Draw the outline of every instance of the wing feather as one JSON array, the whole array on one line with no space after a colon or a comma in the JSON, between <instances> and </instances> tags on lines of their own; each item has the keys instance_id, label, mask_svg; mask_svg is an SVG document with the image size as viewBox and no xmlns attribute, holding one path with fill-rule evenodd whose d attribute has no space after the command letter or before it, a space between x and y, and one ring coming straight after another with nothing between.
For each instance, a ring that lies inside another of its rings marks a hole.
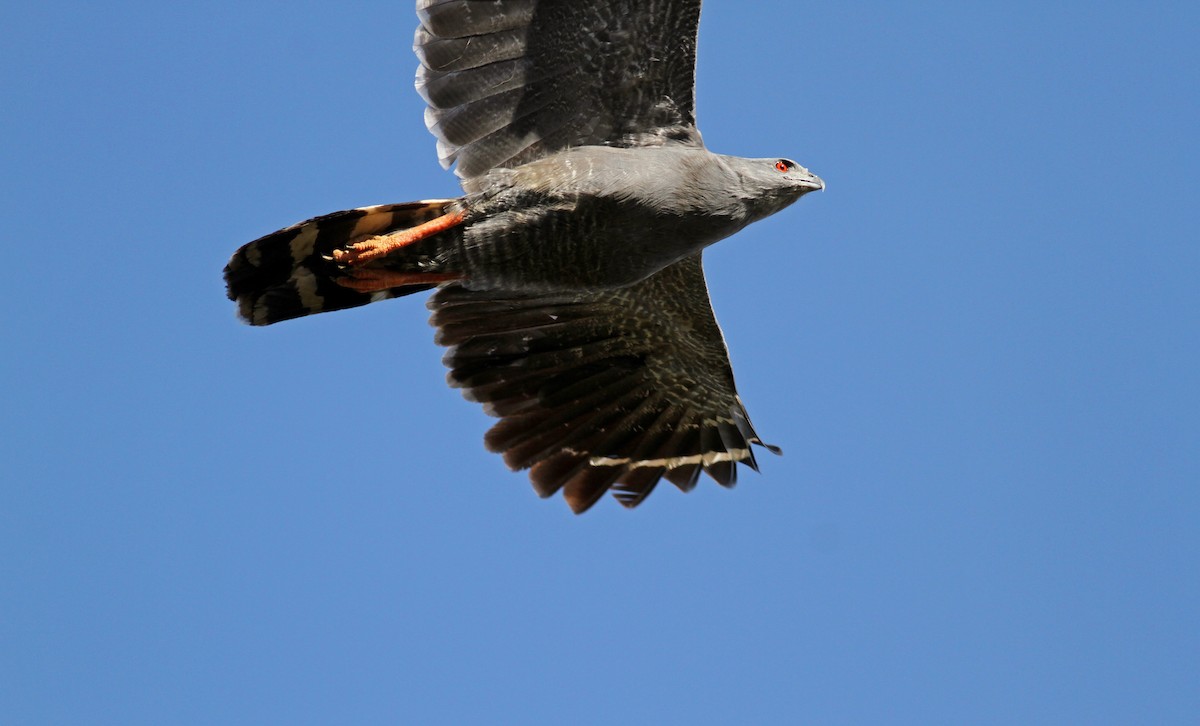
<instances>
[{"instance_id":1,"label":"wing feather","mask_svg":"<svg viewBox=\"0 0 1200 726\"><path fill-rule=\"evenodd\" d=\"M762 445L736 392L725 345L709 303L699 254L677 263L638 284L615 291L537 296L498 291L470 291L459 286L444 286L429 300L440 343L450 347L445 357L449 383L502 419L484 437L488 449L502 454L511 469L528 469L536 490L544 497L561 490L573 510L584 511L610 488L624 506L637 506L663 477L686 492L695 486L702 471L726 488L736 484L738 462L757 469L751 446Z\"/></svg>"},{"instance_id":2,"label":"wing feather","mask_svg":"<svg viewBox=\"0 0 1200 726\"><path fill-rule=\"evenodd\" d=\"M587 145L637 146L674 142L700 145L694 117L694 65L701 0L422 0L417 4L421 25L415 33L414 48L420 63L416 85L428 104L427 125L438 139L439 158L447 168L457 162L456 173L468 179L496 166L514 166L570 146Z\"/></svg>"}]
</instances>

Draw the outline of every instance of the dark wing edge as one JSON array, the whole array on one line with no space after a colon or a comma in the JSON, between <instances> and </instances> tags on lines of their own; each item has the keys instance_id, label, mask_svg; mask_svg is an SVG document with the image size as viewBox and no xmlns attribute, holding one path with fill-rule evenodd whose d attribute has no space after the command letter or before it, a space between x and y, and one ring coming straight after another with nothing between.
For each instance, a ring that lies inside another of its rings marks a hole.
<instances>
[{"instance_id":1,"label":"dark wing edge","mask_svg":"<svg viewBox=\"0 0 1200 726\"><path fill-rule=\"evenodd\" d=\"M641 146L668 143L702 144L694 120L694 69L701 0L418 0L419 25L413 45L420 62L415 85L427 103L426 125L437 138L439 159L446 169L457 162L456 174L467 179L495 167L513 167L565 148L583 145Z\"/></svg>"},{"instance_id":2,"label":"dark wing edge","mask_svg":"<svg viewBox=\"0 0 1200 726\"><path fill-rule=\"evenodd\" d=\"M663 477L685 491L693 489L702 470L725 488L736 484L738 462L757 470L752 444L780 453L759 439L736 392L724 340L709 303L699 254L674 264L636 285L615 291L555 296L533 296L499 292L473 292L456 285L440 288L428 301L440 343L447 346L448 383L501 419L486 434L484 443L514 470L529 469L534 489L544 498L560 490L575 513L586 511L609 489L626 508L639 505Z\"/></svg>"}]
</instances>

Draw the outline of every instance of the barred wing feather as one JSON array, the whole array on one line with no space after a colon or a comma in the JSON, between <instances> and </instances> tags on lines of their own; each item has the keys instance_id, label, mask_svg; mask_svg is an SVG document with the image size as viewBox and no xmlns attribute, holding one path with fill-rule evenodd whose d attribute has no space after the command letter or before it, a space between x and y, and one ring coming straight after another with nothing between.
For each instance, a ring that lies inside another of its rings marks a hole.
<instances>
[{"instance_id":1,"label":"barred wing feather","mask_svg":"<svg viewBox=\"0 0 1200 726\"><path fill-rule=\"evenodd\" d=\"M738 462L756 468L751 445L762 445L737 394L726 348L708 299L699 254L671 266L633 286L612 291L544 296L522 295L509 292L470 292L456 285L440 288L429 303L439 342L450 347L445 357L449 382L501 420L486 434L485 443L514 469L528 469L537 493L548 497L561 489L572 510L583 512L611 488L622 505L637 506L663 477L687 492L703 470L724 487L735 485Z\"/></svg>"},{"instance_id":2,"label":"barred wing feather","mask_svg":"<svg viewBox=\"0 0 1200 726\"><path fill-rule=\"evenodd\" d=\"M494 167L514 167L568 147L583 145L639 146L675 142L700 145L694 117L694 65L701 0L418 0L420 23L413 45L420 61L416 86L427 102L426 123L438 140L439 159L448 168L457 162L456 174L467 179Z\"/></svg>"}]
</instances>

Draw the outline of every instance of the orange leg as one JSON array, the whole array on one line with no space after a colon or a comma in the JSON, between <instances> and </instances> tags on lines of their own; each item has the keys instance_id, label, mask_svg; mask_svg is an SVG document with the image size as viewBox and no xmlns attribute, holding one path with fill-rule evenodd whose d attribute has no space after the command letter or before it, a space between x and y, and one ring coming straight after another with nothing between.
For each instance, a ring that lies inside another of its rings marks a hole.
<instances>
[{"instance_id":1,"label":"orange leg","mask_svg":"<svg viewBox=\"0 0 1200 726\"><path fill-rule=\"evenodd\" d=\"M430 221L405 230L386 235L372 236L351 245L346 250L333 250L332 257L334 261L347 266L357 266L386 256L394 251L461 224L464 220L465 215L459 212L444 215Z\"/></svg>"},{"instance_id":2,"label":"orange leg","mask_svg":"<svg viewBox=\"0 0 1200 726\"><path fill-rule=\"evenodd\" d=\"M429 284L438 284L462 279L462 275L447 273L405 273L371 269L373 270L354 270L349 277L339 278L335 281L342 286L363 293L370 293L382 291L390 288L408 285Z\"/></svg>"}]
</instances>

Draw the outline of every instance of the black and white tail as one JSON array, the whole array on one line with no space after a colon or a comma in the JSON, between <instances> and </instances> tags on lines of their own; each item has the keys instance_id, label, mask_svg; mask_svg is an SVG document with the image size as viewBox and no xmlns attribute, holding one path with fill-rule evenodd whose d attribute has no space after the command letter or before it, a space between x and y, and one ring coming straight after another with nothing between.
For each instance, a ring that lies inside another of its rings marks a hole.
<instances>
[{"instance_id":1,"label":"black and white tail","mask_svg":"<svg viewBox=\"0 0 1200 726\"><path fill-rule=\"evenodd\" d=\"M440 199L365 207L337 212L307 220L252 241L235 252L224 271L228 297L237 303L239 317L253 325L264 325L317 313L356 307L378 300L402 296L431 288L434 284L413 284L372 292L360 292L337 283L346 273L332 258L333 252L364 239L411 228L442 216L454 199Z\"/></svg>"}]
</instances>

